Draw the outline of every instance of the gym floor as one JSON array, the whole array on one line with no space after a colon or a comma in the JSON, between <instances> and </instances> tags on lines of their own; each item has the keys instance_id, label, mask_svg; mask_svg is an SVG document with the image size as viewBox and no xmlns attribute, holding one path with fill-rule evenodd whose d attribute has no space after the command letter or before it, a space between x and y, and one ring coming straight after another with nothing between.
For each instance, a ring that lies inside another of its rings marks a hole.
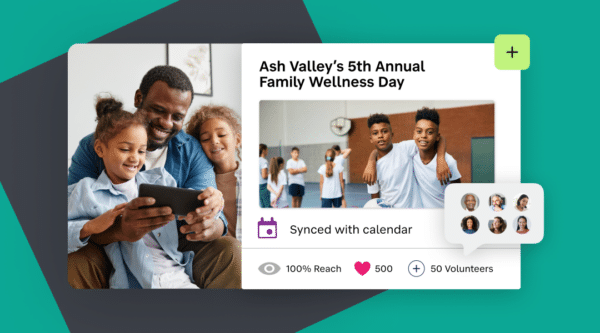
<instances>
[{"instance_id":1,"label":"gym floor","mask_svg":"<svg viewBox=\"0 0 600 333\"><path fill-rule=\"evenodd\" d=\"M367 193L367 184L350 183L346 184L345 193L347 205L348 208L361 208L371 199L370 194ZM305 183L305 194L302 203L302 208L321 208L320 192L318 183ZM291 206L291 198L288 191L288 200Z\"/></svg>"}]
</instances>

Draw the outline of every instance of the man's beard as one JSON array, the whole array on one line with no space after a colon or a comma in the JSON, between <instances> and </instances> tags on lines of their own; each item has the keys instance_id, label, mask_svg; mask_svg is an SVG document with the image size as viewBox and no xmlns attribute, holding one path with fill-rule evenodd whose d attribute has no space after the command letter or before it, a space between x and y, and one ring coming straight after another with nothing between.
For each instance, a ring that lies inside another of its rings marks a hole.
<instances>
[{"instance_id":1,"label":"man's beard","mask_svg":"<svg viewBox=\"0 0 600 333\"><path fill-rule=\"evenodd\" d=\"M167 146L172 138L180 131L174 131L170 133L168 137L163 140L165 141L159 142L158 142L152 139L150 134L148 134L148 138L147 149L149 151L155 151L156 149L160 149ZM153 126L151 123L147 126L149 131L154 131Z\"/></svg>"},{"instance_id":2,"label":"man's beard","mask_svg":"<svg viewBox=\"0 0 600 333\"><path fill-rule=\"evenodd\" d=\"M158 149L160 149L167 146L172 137L171 135L165 142L159 143L150 139L148 140L147 149L149 151L154 151Z\"/></svg>"}]
</instances>

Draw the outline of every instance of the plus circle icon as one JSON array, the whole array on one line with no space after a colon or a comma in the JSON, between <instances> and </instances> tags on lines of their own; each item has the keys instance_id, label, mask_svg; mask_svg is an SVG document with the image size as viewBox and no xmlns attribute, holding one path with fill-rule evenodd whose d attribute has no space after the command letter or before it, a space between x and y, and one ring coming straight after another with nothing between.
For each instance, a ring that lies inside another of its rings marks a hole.
<instances>
[{"instance_id":1,"label":"plus circle icon","mask_svg":"<svg viewBox=\"0 0 600 333\"><path fill-rule=\"evenodd\" d=\"M408 266L408 270L410 275L414 277L419 277L424 274L425 270L425 266L421 261L417 260L413 260Z\"/></svg>"}]
</instances>

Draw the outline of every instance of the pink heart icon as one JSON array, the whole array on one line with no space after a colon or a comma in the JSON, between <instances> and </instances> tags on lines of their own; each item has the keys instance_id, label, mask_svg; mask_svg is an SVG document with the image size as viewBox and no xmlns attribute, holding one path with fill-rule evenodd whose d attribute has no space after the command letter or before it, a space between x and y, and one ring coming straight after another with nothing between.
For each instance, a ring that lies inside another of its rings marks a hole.
<instances>
[{"instance_id":1,"label":"pink heart icon","mask_svg":"<svg viewBox=\"0 0 600 333\"><path fill-rule=\"evenodd\" d=\"M363 276L369 271L371 266L369 262L365 261L367 262L362 263L358 261L357 261L354 266L357 272L362 276Z\"/></svg>"}]
</instances>

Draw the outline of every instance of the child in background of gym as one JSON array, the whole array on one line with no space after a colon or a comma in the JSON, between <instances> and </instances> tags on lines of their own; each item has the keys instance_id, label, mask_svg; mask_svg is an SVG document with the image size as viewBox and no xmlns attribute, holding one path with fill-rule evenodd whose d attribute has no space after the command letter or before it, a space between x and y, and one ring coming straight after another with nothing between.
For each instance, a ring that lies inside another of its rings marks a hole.
<instances>
[{"instance_id":1,"label":"child in background of gym","mask_svg":"<svg viewBox=\"0 0 600 333\"><path fill-rule=\"evenodd\" d=\"M305 191L305 186L304 177L303 173L307 173L307 168L305 162L299 158L299 147L293 147L291 153L292 159L288 160L286 167L289 173L289 193L292 198L292 208L300 208Z\"/></svg>"},{"instance_id":2,"label":"child in background of gym","mask_svg":"<svg viewBox=\"0 0 600 333\"><path fill-rule=\"evenodd\" d=\"M259 202L261 208L266 208L270 207L270 201L269 203L270 194L267 188L268 174L268 162L266 158L268 154L268 149L266 145L261 143L259 146Z\"/></svg>"},{"instance_id":3,"label":"child in background of gym","mask_svg":"<svg viewBox=\"0 0 600 333\"><path fill-rule=\"evenodd\" d=\"M276 157L270 159L270 164L267 187L270 193L271 207L276 208L286 208L290 206L287 199L287 193L285 193L285 185L287 182L284 169L284 161L282 157L274 158Z\"/></svg>"},{"instance_id":4,"label":"child in background of gym","mask_svg":"<svg viewBox=\"0 0 600 333\"><path fill-rule=\"evenodd\" d=\"M342 150L341 149L339 145L334 145L332 148L334 151L336 155L334 162L336 165L341 165L344 169L345 167L345 162L347 158L348 158L352 150L349 148ZM341 193L343 194L342 204L342 208L346 208L347 204L345 198L345 193ZM343 179L343 183L345 184L345 179Z\"/></svg>"},{"instance_id":5,"label":"child in background of gym","mask_svg":"<svg viewBox=\"0 0 600 333\"><path fill-rule=\"evenodd\" d=\"M344 190L343 173L343 166L334 163L335 153L333 149L327 149L325 156L325 164L321 165L317 172L320 174L320 198L322 202L322 208L330 208L332 207L337 208L341 207L342 203Z\"/></svg>"}]
</instances>

